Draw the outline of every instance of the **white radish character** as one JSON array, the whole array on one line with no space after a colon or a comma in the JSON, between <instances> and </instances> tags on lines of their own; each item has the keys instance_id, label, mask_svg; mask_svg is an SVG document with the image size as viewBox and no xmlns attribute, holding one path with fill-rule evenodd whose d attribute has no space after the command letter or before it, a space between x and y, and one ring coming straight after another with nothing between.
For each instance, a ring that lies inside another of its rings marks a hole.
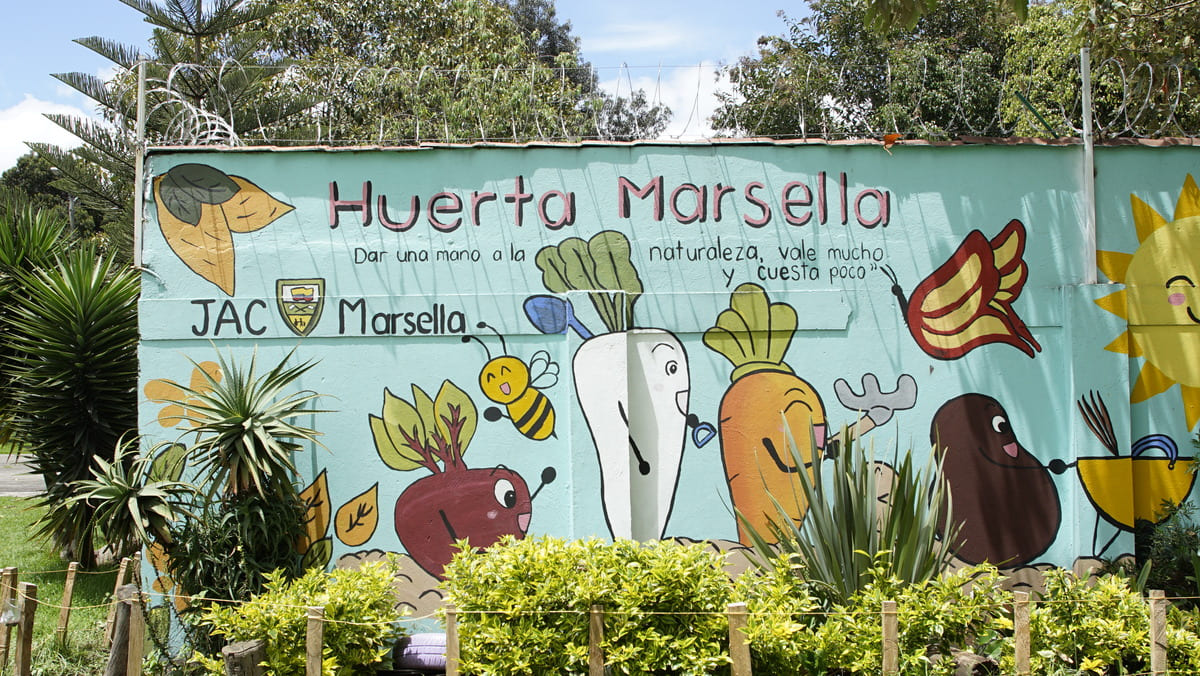
<instances>
[{"instance_id":1,"label":"white radish character","mask_svg":"<svg viewBox=\"0 0 1200 676\"><path fill-rule=\"evenodd\" d=\"M525 310L532 323L544 333L563 333L570 327L585 339L573 358L573 373L578 400L596 448L601 474L601 490L605 517L612 536L645 540L661 538L672 510L688 428L693 428L693 441L699 448L715 437L715 429L688 412L690 383L686 350L675 335L660 328L633 328L633 306L643 289L629 256L629 242L622 233L604 230L587 242L576 237L542 249L535 257L546 287L553 292L586 291L608 332L593 336L575 317L571 303L555 296L534 296L526 300Z\"/></svg>"}]
</instances>

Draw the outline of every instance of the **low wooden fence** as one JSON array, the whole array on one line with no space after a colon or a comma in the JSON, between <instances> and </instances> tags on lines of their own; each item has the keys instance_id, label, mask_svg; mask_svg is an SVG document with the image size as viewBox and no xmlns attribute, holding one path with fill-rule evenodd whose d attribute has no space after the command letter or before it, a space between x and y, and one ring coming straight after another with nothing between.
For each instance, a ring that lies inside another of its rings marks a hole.
<instances>
[{"instance_id":1,"label":"low wooden fence","mask_svg":"<svg viewBox=\"0 0 1200 676\"><path fill-rule=\"evenodd\" d=\"M131 557L122 561L117 576L105 631L111 650L104 674L108 676L141 676L146 632L144 609L146 599L138 583L139 558ZM17 608L0 629L0 673L4 673L12 651L15 676L31 676L31 656L34 621L39 605L37 585L19 581L17 568L9 567L0 572L0 609ZM1166 633L1168 600L1161 590L1149 591L1148 605L1150 633L1150 675L1168 674ZM752 676L750 646L744 631L749 620L746 604L735 603L726 607L732 676ZM1030 646L1029 623L1031 600L1028 592L1014 592L1013 611L1015 674L1030 674ZM881 673L887 676L899 674L899 633L896 602L884 601L880 610L883 643ZM325 619L323 607L316 606L307 608L306 655L306 676L320 676ZM224 652L227 673L260 674L263 645L259 642L229 645ZM594 605L589 612L589 676L604 676L605 660L602 649L605 609ZM458 635L459 612L451 603L445 607L447 676L458 676L460 649ZM55 635L60 642L66 638L77 564L72 563L68 569Z\"/></svg>"}]
</instances>

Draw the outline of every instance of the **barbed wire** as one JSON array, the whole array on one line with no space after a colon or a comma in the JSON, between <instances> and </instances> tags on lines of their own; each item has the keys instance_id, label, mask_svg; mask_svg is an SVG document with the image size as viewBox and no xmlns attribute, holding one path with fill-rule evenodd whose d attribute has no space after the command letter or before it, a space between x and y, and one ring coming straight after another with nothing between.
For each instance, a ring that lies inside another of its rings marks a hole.
<instances>
[{"instance_id":1,"label":"barbed wire","mask_svg":"<svg viewBox=\"0 0 1200 676\"><path fill-rule=\"evenodd\" d=\"M148 64L149 142L161 146L346 145L408 146L432 143L551 143L608 140L701 141L743 137L834 141L883 138L945 140L1011 136L1071 139L1082 135L1083 121L1080 58L1046 66L1032 62L995 64L976 58L927 57L914 62L874 64L806 62L773 69L756 62L683 66L565 68L539 64L513 68L352 68L316 65L268 66L230 61L218 65ZM1097 139L1200 138L1200 68L1186 63L1126 63L1111 57L1091 65L1093 124ZM660 132L635 114L615 129L611 101L604 108L603 92L626 99L641 91L641 112L669 107L671 118ZM117 82L114 96L130 101L137 85L126 79ZM195 94L202 82L205 96Z\"/></svg>"}]
</instances>

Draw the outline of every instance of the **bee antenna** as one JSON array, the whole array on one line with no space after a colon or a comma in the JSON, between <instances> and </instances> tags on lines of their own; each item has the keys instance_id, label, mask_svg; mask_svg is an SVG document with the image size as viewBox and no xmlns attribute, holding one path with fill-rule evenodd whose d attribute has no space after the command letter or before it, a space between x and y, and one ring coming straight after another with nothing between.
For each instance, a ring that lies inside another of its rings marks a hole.
<instances>
[{"instance_id":1,"label":"bee antenna","mask_svg":"<svg viewBox=\"0 0 1200 676\"><path fill-rule=\"evenodd\" d=\"M463 335L461 339L463 343L467 343L474 340L480 344L484 349L487 354L488 359L489 363L492 359L489 348L487 346L481 339L476 336L468 334L469 335Z\"/></svg>"},{"instance_id":2,"label":"bee antenna","mask_svg":"<svg viewBox=\"0 0 1200 676\"><path fill-rule=\"evenodd\" d=\"M498 330L484 322L480 321L477 325L477 328L491 330L499 338L503 350L503 354L507 355L508 353L505 340Z\"/></svg>"}]
</instances>

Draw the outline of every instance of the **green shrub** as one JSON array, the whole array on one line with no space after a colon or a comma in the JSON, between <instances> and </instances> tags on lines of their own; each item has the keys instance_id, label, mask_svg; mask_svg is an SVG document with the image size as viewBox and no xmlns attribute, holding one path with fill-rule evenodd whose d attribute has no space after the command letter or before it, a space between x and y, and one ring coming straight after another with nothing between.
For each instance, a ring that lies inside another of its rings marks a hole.
<instances>
[{"instance_id":1,"label":"green shrub","mask_svg":"<svg viewBox=\"0 0 1200 676\"><path fill-rule=\"evenodd\" d=\"M1056 673L1061 671L1095 673L1135 673L1149 670L1149 621L1147 604L1142 596L1130 588L1127 579L1112 575L1080 579L1063 569L1051 569L1045 573L1045 593L1030 613L1031 665L1034 673ZM1168 661L1176 673L1192 673L1200 667L1200 637L1180 622L1178 610L1168 628ZM1003 666L1007 672L1014 665L1011 656L1007 656Z\"/></svg>"},{"instance_id":2,"label":"green shrub","mask_svg":"<svg viewBox=\"0 0 1200 676\"><path fill-rule=\"evenodd\" d=\"M445 569L447 597L460 611L461 666L465 674L558 674L587 673L589 610L593 604L605 607L604 639L601 645L610 673L629 674L663 673L680 674L707 674L728 665L725 609L733 590L722 568L723 558L700 545L684 546L671 541L640 543L623 539L610 543L595 538L574 541L545 537L516 540L510 537L482 553L464 548Z\"/></svg>"},{"instance_id":3,"label":"green shrub","mask_svg":"<svg viewBox=\"0 0 1200 676\"><path fill-rule=\"evenodd\" d=\"M795 576L794 564L782 559L768 571L745 573L736 583L739 597L745 599L751 614L748 628L755 673L797 673L806 674L878 672L882 663L882 632L880 614L884 600L896 601L899 630L900 670L902 674L955 674L953 652L961 650L998 658L1012 629L1007 604L1011 602L1011 594L1000 589L997 569L987 566L969 568L935 579L910 584L890 575L882 557L878 557L876 566L869 570L868 581L843 604L835 604L827 614L818 612L819 605L809 583Z\"/></svg>"},{"instance_id":4,"label":"green shrub","mask_svg":"<svg viewBox=\"0 0 1200 676\"><path fill-rule=\"evenodd\" d=\"M330 572L314 569L297 579L288 582L280 571L268 574L265 592L238 606L210 605L200 622L229 642L262 639L267 642L267 673L278 676L305 675L306 606L325 606L323 673L371 673L387 657L395 642L403 633L397 624L404 613L395 606L394 580L399 571L395 561L364 563L358 570L336 569ZM220 675L225 672L220 658L198 654L193 659L211 674Z\"/></svg>"}]
</instances>

